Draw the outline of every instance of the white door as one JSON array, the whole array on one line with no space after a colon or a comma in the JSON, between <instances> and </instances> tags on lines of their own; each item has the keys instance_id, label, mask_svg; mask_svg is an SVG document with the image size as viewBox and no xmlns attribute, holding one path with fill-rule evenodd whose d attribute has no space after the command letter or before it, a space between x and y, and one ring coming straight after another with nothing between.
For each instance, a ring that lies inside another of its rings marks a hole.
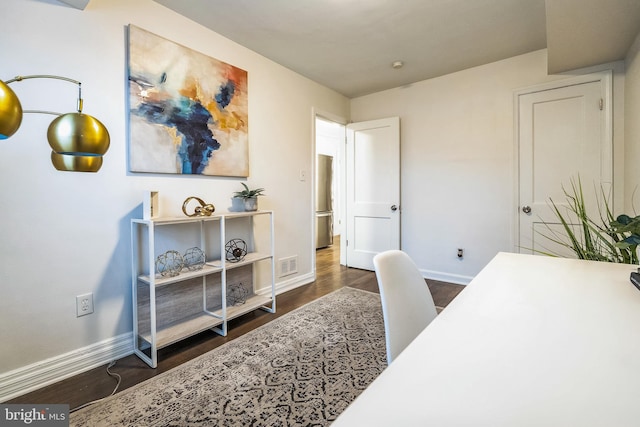
<instances>
[{"instance_id":1,"label":"white door","mask_svg":"<svg viewBox=\"0 0 640 427\"><path fill-rule=\"evenodd\" d=\"M605 82L610 81L601 75L597 80L563 87L518 95L519 191L519 247L521 252L530 253L544 252L564 256L572 256L572 252L566 248L549 240L546 236L551 236L554 230L563 235L562 227L551 208L550 199L558 206L563 214L566 198L562 187L571 193L571 181L580 179L587 208L592 216L598 214L597 200L602 187L608 192L612 183L612 142L608 128L608 116L610 109ZM550 224L551 231L545 224Z\"/></svg>"},{"instance_id":2,"label":"white door","mask_svg":"<svg viewBox=\"0 0 640 427\"><path fill-rule=\"evenodd\" d=\"M400 142L399 117L349 124L347 128L346 173L346 222L345 233L346 265L350 267L373 270L373 258L377 253L387 250L400 248Z\"/></svg>"}]
</instances>

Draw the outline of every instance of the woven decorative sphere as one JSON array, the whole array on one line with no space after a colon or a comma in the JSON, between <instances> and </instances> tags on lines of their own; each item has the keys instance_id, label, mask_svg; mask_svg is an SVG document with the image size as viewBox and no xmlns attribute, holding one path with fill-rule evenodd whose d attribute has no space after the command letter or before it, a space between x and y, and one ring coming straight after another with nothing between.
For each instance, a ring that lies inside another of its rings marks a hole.
<instances>
[{"instance_id":1,"label":"woven decorative sphere","mask_svg":"<svg viewBox=\"0 0 640 427\"><path fill-rule=\"evenodd\" d=\"M227 305L231 306L240 305L245 303L249 294L248 289L244 287L242 283L237 284L232 284L228 286L227 291Z\"/></svg>"},{"instance_id":2,"label":"woven decorative sphere","mask_svg":"<svg viewBox=\"0 0 640 427\"><path fill-rule=\"evenodd\" d=\"M205 263L205 254L200 248L196 247L188 248L183 255L184 266L190 271L194 271L199 270L203 268Z\"/></svg>"},{"instance_id":3,"label":"woven decorative sphere","mask_svg":"<svg viewBox=\"0 0 640 427\"><path fill-rule=\"evenodd\" d=\"M232 239L226 243L225 248L226 256L226 260L233 263L238 262L243 260L247 253L247 246L245 241L241 239Z\"/></svg>"},{"instance_id":4,"label":"woven decorative sphere","mask_svg":"<svg viewBox=\"0 0 640 427\"><path fill-rule=\"evenodd\" d=\"M156 262L156 271L164 277L173 277L178 275L181 271L184 265L184 261L182 255L178 252L174 250L170 250L161 255L157 257Z\"/></svg>"}]
</instances>

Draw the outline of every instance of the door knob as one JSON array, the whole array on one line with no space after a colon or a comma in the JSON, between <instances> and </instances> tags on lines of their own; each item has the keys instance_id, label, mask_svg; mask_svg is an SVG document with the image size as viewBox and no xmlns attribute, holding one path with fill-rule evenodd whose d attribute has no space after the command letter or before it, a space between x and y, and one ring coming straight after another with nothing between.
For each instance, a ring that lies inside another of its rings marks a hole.
<instances>
[{"instance_id":1,"label":"door knob","mask_svg":"<svg viewBox=\"0 0 640 427\"><path fill-rule=\"evenodd\" d=\"M522 211L527 214L531 213L532 210L530 206L526 205L522 207Z\"/></svg>"},{"instance_id":2,"label":"door knob","mask_svg":"<svg viewBox=\"0 0 640 427\"><path fill-rule=\"evenodd\" d=\"M394 212L398 209L396 205L395 204L391 206L391 211L395 211Z\"/></svg>"}]
</instances>

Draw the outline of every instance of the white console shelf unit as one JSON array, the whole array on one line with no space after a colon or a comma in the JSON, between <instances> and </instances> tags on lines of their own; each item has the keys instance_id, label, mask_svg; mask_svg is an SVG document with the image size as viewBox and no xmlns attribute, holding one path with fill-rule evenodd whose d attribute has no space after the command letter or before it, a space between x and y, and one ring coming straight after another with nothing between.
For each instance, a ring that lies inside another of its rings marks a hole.
<instances>
[{"instance_id":1,"label":"white console shelf unit","mask_svg":"<svg viewBox=\"0 0 640 427\"><path fill-rule=\"evenodd\" d=\"M216 214L211 216L135 219L131 219L132 284L134 352L151 367L157 367L159 349L206 330L211 329L222 335L227 335L227 321L257 309L262 309L272 313L276 311L274 240L274 211L261 210L250 212L233 212ZM205 253L205 264L202 269L191 271L185 267L178 275L171 277L159 275L155 266L157 257L169 250L175 250L182 254L191 247L198 247ZM247 246L247 253L241 261L231 263L225 256L225 243L241 235ZM246 295L245 301L236 305L229 305L227 296L230 283L235 280ZM262 287L255 283L259 280L263 280Z\"/></svg>"}]
</instances>

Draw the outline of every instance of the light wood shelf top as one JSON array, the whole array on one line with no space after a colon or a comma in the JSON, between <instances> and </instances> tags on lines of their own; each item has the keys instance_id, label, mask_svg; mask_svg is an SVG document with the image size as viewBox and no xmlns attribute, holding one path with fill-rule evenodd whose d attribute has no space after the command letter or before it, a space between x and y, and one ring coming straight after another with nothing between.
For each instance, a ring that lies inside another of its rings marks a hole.
<instances>
[{"instance_id":1,"label":"light wood shelf top","mask_svg":"<svg viewBox=\"0 0 640 427\"><path fill-rule=\"evenodd\" d=\"M227 270L256 262L265 259L271 258L271 255L266 253L252 252L246 255L242 261L236 262L225 261L225 267ZM222 268L222 260L214 260L206 263L208 265L220 269Z\"/></svg>"},{"instance_id":2,"label":"light wood shelf top","mask_svg":"<svg viewBox=\"0 0 640 427\"><path fill-rule=\"evenodd\" d=\"M203 312L182 319L157 330L156 335L158 349L168 346L185 338L206 330L213 328L222 324L222 319L213 316L207 313ZM143 337L151 342L150 336Z\"/></svg>"},{"instance_id":3,"label":"light wood shelf top","mask_svg":"<svg viewBox=\"0 0 640 427\"><path fill-rule=\"evenodd\" d=\"M267 305L272 303L272 299L270 295L254 295L248 299L244 304L233 306L227 306L227 319L229 320ZM217 315L222 315L222 310L218 310L214 312Z\"/></svg>"},{"instance_id":4,"label":"light wood shelf top","mask_svg":"<svg viewBox=\"0 0 640 427\"><path fill-rule=\"evenodd\" d=\"M214 266L206 262L202 269L193 271L184 269L181 273L176 276L168 277L164 277L156 273L155 282L156 287L204 276L222 271L222 268ZM147 284L151 283L149 275L139 275L138 279L142 282Z\"/></svg>"},{"instance_id":5,"label":"light wood shelf top","mask_svg":"<svg viewBox=\"0 0 640 427\"><path fill-rule=\"evenodd\" d=\"M142 224L165 225L191 223L195 223L203 221L220 221L223 217L228 219L243 217L247 217L272 214L274 211L266 210L259 210L257 211L233 212L224 212L207 216L202 216L188 217L184 216L172 217L162 217L147 219L142 219L138 218L132 219L133 222Z\"/></svg>"}]
</instances>

